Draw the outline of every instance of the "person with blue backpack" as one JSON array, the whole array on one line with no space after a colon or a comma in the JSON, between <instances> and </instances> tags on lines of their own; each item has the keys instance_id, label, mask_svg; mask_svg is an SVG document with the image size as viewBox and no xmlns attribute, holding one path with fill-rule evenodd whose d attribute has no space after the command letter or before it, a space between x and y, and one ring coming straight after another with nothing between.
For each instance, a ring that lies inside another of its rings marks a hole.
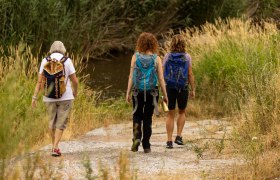
<instances>
[{"instance_id":1,"label":"person with blue backpack","mask_svg":"<svg viewBox=\"0 0 280 180\"><path fill-rule=\"evenodd\" d=\"M167 137L167 141L166 148L173 149L172 137L174 126L175 113L176 101L178 106L178 113L179 113L177 121L177 135L174 142L179 145L183 145L184 143L182 137L182 130L183 130L186 118L185 117L185 112L187 105L189 94L193 99L195 96L195 89L194 76L192 70L192 66L191 59L190 55L186 53L186 41L182 35L175 35L172 39L170 48L171 52L166 54L164 58L163 63L164 78L166 83L166 87L168 98L168 116L166 122ZM189 83L191 87L190 92L188 87Z\"/></svg>"},{"instance_id":2,"label":"person with blue backpack","mask_svg":"<svg viewBox=\"0 0 280 180\"><path fill-rule=\"evenodd\" d=\"M142 32L138 38L136 46L136 53L132 56L131 63L130 73L128 81L128 85L127 89L126 100L129 103L133 100L133 141L131 149L133 152L137 152L142 140L142 145L145 153L151 153L151 148L150 139L152 132L152 118L154 110L157 115L158 113L157 105L159 92L158 89L158 80L161 87L163 94L165 102L169 102L168 101L164 79L161 60L159 56L157 55L158 51L158 44L157 40L153 34L145 32Z\"/></svg>"}]
</instances>

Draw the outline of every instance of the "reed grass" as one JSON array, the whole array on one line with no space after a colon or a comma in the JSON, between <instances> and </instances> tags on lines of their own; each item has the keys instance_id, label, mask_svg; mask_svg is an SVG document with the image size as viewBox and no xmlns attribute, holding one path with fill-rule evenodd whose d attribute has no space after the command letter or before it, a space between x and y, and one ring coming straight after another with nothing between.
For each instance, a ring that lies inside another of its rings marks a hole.
<instances>
[{"instance_id":1,"label":"reed grass","mask_svg":"<svg viewBox=\"0 0 280 180\"><path fill-rule=\"evenodd\" d=\"M199 117L207 109L205 105L212 105L209 111L219 110L220 116L229 117L236 124L232 144L243 156L247 163L245 168L237 167L238 171L233 172L232 178L272 178L280 175L280 169L276 168L280 160L269 160L274 155L279 153L279 120L280 112L279 108L280 102L279 97L280 93L279 78L280 71L279 62L280 53L278 52L280 35L275 23L264 21L257 25L248 20L242 19L229 19L225 21L218 19L214 24L206 23L203 27L188 29L180 32L189 40L188 51L192 56L194 72L197 84L197 96L199 100L191 112ZM9 48L9 56L1 57L0 70L0 124L1 158L4 159L8 157L45 136L47 128L45 114L42 114L43 104L39 104L39 108L35 110L30 109L30 101L36 80L36 74L38 66L38 58L33 56L26 46L21 45ZM96 93L88 89L82 83L79 95L75 102L74 108L72 112L68 129L69 138L84 132L91 128L106 124L112 121L122 121L129 118L128 106L121 100L110 100L96 107L95 101ZM161 51L167 53L172 32L166 35L166 47ZM121 167L125 170L127 164L120 160ZM127 177L125 171L120 171L120 176ZM221 151L223 147L222 141L217 150ZM77 66L82 63L73 58ZM2 168L5 165L2 160ZM263 163L267 161L269 166ZM30 132L30 128L35 131Z\"/></svg>"},{"instance_id":2,"label":"reed grass","mask_svg":"<svg viewBox=\"0 0 280 180\"><path fill-rule=\"evenodd\" d=\"M15 45L22 40L32 47L33 53L38 52L41 48L45 53L54 40L60 40L68 45L67 49L85 56L89 54L94 57L106 54L112 49L121 50L128 48L133 50L135 39L142 31L151 31L157 35L168 29L174 21L172 17L176 15L177 10L173 10L177 0L168 1L164 0L139 1L137 0L97 0L93 1L89 0L62 1L48 0L44 1L36 0L26 1L28 0L18 1L2 0L0 6L0 27L0 46ZM161 23L158 23L158 18L164 16Z\"/></svg>"},{"instance_id":3,"label":"reed grass","mask_svg":"<svg viewBox=\"0 0 280 180\"><path fill-rule=\"evenodd\" d=\"M195 28L187 29L181 32L186 38L189 43L187 50L191 55L193 59L193 67L196 80L198 93L197 94L200 100L211 101L223 106L224 111L228 114L236 112L236 110L241 110L241 106L249 102L253 99L257 100L257 104L264 108L260 112L264 116L272 113L264 112L267 110L276 110L278 105L276 95L278 91L277 82L273 82L277 79L279 72L279 54L277 50L279 47L279 32L275 23L264 21L258 25L253 24L250 20L240 19L231 19L224 21L219 19L213 24L207 23L203 26ZM167 52L170 44L170 39L174 33L167 34L166 48L161 52ZM261 127L263 132L267 130L268 126L262 123ZM270 102L272 106L267 106Z\"/></svg>"},{"instance_id":4,"label":"reed grass","mask_svg":"<svg viewBox=\"0 0 280 180\"><path fill-rule=\"evenodd\" d=\"M280 45L279 41L280 33L275 22L263 21L258 24L254 24L250 19L232 19L224 20L218 19L214 24L208 23L200 27L185 29L180 32L188 40L188 46L187 50L193 58L193 66L197 87L197 98L205 104L207 104L199 108L202 113L201 108L207 109L209 104L214 105L219 112L222 108L222 117L229 117L235 125L236 129L232 135L234 140L232 144L236 147L239 153L243 155L249 168L243 171L246 175L246 170L250 171L250 177L257 177L270 178L275 177L275 174L280 175L280 171L274 168L273 161L270 166L273 176L267 173L268 169L264 167L262 159L267 159L269 152L274 151L279 152L279 131L280 103L279 99L280 91L279 86L280 64L279 66L280 55L279 51ZM162 52L168 52L171 38L175 33L171 32L166 35L167 41L165 47ZM267 137L269 140L269 145L267 145ZM262 171L263 168L266 172Z\"/></svg>"},{"instance_id":5,"label":"reed grass","mask_svg":"<svg viewBox=\"0 0 280 180\"><path fill-rule=\"evenodd\" d=\"M5 171L5 161L11 157L27 151L36 145L39 146L51 142L47 135L48 129L48 121L47 116L43 102L39 100L37 109L31 109L31 99L37 79L39 65L42 58L33 55L30 47L22 43L14 47L9 47L8 55L0 57L0 143L0 174L2 178ZM80 82L78 96L75 100L73 110L71 111L70 120L68 127L65 133L64 139L71 138L84 133L92 129L111 123L122 122L128 119L131 110L125 104L123 99L113 99L109 102L96 104L96 93L88 88L84 84L88 77L86 76L82 77L81 72L85 65L82 58L73 56L72 58L76 68ZM0 47L0 53L4 49Z\"/></svg>"}]
</instances>

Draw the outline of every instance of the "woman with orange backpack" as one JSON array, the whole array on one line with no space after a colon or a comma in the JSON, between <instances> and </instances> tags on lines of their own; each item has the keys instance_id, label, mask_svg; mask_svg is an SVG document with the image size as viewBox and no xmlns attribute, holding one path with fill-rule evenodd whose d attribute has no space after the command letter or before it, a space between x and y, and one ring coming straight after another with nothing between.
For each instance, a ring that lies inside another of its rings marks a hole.
<instances>
[{"instance_id":1,"label":"woman with orange backpack","mask_svg":"<svg viewBox=\"0 0 280 180\"><path fill-rule=\"evenodd\" d=\"M44 90L44 95L43 100L45 104L48 113L49 125L50 133L52 141L52 146L51 155L56 157L62 155L58 146L68 122L68 118L74 99L77 95L78 81L73 63L71 59L65 56L66 50L64 44L60 41L54 41L50 48L50 55L46 57L42 60L41 65L39 70L38 79L34 92L32 99L32 106L34 109L37 105L37 101L40 90Z\"/></svg>"},{"instance_id":2,"label":"woman with orange backpack","mask_svg":"<svg viewBox=\"0 0 280 180\"><path fill-rule=\"evenodd\" d=\"M182 35L175 35L172 39L170 48L171 52L166 54L164 58L163 65L164 77L166 84L166 88L169 100L168 107L169 110L168 115L166 122L167 137L167 141L166 148L173 149L172 136L174 128L174 123L176 102L177 102L179 115L177 121L177 135L174 142L179 145L183 145L184 143L182 137L182 131L184 127L185 121L185 112L189 94L193 99L195 96L195 91L194 76L192 70L191 58L189 54L186 53L186 41ZM188 84L192 85L191 86L190 95L189 93Z\"/></svg>"},{"instance_id":3,"label":"woman with orange backpack","mask_svg":"<svg viewBox=\"0 0 280 180\"><path fill-rule=\"evenodd\" d=\"M142 139L142 145L145 153L151 153L151 148L150 139L152 132L152 116L154 111L158 113L157 107L158 95L158 80L161 87L164 97L164 101L168 101L163 74L161 60L159 56L157 56L158 50L158 43L154 35L150 33L142 32L137 40L136 49L136 53L132 56L131 63L130 73L129 77L126 97L126 101L130 103L133 97L133 140L132 138L133 143L131 149L134 153L137 151ZM142 131L142 123L143 125L143 134ZM132 91L132 98L131 96L131 90Z\"/></svg>"}]
</instances>

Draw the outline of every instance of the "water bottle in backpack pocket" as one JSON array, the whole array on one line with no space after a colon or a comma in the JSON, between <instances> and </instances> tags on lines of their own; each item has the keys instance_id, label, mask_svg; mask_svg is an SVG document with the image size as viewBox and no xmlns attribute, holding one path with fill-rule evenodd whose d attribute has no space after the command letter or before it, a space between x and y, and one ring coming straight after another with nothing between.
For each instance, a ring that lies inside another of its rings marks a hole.
<instances>
[{"instance_id":1,"label":"water bottle in backpack pocket","mask_svg":"<svg viewBox=\"0 0 280 180\"><path fill-rule=\"evenodd\" d=\"M170 53L164 67L164 77L166 84L168 88L180 89L185 88L188 82L188 72L189 64L190 62L185 53Z\"/></svg>"}]
</instances>

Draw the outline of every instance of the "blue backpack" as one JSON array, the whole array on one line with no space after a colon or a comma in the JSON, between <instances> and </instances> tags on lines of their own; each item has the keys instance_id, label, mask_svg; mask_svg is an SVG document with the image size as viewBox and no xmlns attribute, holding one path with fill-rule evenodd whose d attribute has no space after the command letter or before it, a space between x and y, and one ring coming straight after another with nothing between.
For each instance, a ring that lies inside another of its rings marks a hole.
<instances>
[{"instance_id":1,"label":"blue backpack","mask_svg":"<svg viewBox=\"0 0 280 180\"><path fill-rule=\"evenodd\" d=\"M164 67L164 78L168 88L179 89L183 88L187 85L188 79L188 71L190 60L187 58L185 53L170 53Z\"/></svg>"},{"instance_id":2,"label":"blue backpack","mask_svg":"<svg viewBox=\"0 0 280 180\"><path fill-rule=\"evenodd\" d=\"M134 88L140 91L148 91L156 89L158 78L156 70L156 60L157 56L156 54L150 55L143 55L136 52L136 63L133 74L133 80Z\"/></svg>"}]
</instances>

